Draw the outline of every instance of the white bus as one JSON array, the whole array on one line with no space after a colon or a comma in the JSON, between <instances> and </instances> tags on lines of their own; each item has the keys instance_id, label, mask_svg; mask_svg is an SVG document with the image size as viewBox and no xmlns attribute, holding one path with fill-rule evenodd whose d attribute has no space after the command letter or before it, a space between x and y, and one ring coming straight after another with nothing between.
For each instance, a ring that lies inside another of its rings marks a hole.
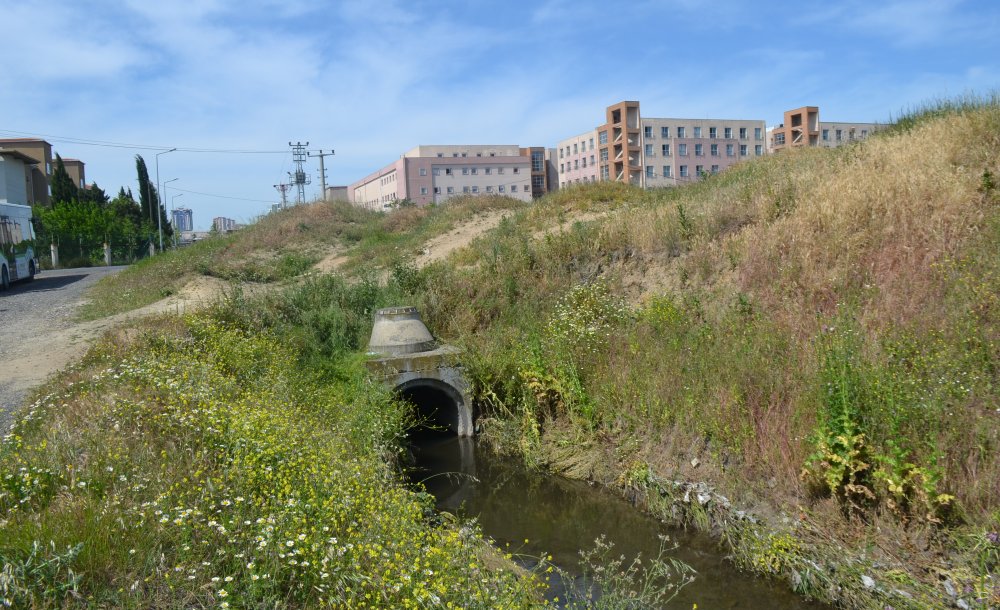
<instances>
[{"instance_id":1,"label":"white bus","mask_svg":"<svg viewBox=\"0 0 1000 610\"><path fill-rule=\"evenodd\" d=\"M0 202L0 290L6 290L13 281L22 280L31 281L38 270L38 262L35 252L35 234L32 222L32 211L30 206Z\"/></svg>"}]
</instances>

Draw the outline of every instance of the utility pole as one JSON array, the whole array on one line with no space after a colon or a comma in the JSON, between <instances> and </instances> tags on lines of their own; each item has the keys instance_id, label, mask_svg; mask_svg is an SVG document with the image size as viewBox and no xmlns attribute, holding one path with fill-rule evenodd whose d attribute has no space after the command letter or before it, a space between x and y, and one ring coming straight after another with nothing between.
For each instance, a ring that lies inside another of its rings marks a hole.
<instances>
[{"instance_id":1,"label":"utility pole","mask_svg":"<svg viewBox=\"0 0 1000 610\"><path fill-rule=\"evenodd\" d=\"M323 153L323 149L320 149L319 153L309 152L306 154L309 156L314 156L319 158L319 174L321 185L321 197L324 202L327 201L326 182L326 177L324 163L324 156L332 156L336 153L332 150L328 153Z\"/></svg>"},{"instance_id":2,"label":"utility pole","mask_svg":"<svg viewBox=\"0 0 1000 610\"><path fill-rule=\"evenodd\" d=\"M303 204L305 201L305 186L312 182L304 170L304 165L306 161L308 142L304 144L300 142L293 144L289 141L289 145L292 149L293 161L295 164L296 168L291 181L297 188L297 204Z\"/></svg>"},{"instance_id":3,"label":"utility pole","mask_svg":"<svg viewBox=\"0 0 1000 610\"><path fill-rule=\"evenodd\" d=\"M279 191L281 195L281 208L284 209L287 207L287 201L286 194L289 189L291 185L283 183L274 185L272 186Z\"/></svg>"}]
</instances>

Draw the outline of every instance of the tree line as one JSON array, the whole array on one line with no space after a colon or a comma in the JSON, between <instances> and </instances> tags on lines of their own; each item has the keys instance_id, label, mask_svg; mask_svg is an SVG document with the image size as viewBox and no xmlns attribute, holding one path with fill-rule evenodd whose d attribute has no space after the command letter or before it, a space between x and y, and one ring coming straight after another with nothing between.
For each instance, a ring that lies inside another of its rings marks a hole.
<instances>
[{"instance_id":1,"label":"tree line","mask_svg":"<svg viewBox=\"0 0 1000 610\"><path fill-rule=\"evenodd\" d=\"M148 243L158 241L158 220L162 225L164 242L174 234L156 187L150 181L145 162L141 155L136 155L136 166L138 181L138 202L130 188L122 187L113 199L95 183L85 188L78 188L68 173L61 157L57 154L51 184L50 206L35 206L33 213L40 245L48 243L57 244L63 257L75 256L98 260L102 255L104 243L111 245L113 259L120 261L131 261L148 253Z\"/></svg>"}]
</instances>

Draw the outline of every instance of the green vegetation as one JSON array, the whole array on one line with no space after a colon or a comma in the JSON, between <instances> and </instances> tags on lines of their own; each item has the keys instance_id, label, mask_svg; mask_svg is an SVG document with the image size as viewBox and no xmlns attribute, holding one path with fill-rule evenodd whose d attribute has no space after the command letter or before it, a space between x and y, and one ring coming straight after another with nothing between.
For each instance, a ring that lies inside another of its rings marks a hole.
<instances>
[{"instance_id":1,"label":"green vegetation","mask_svg":"<svg viewBox=\"0 0 1000 610\"><path fill-rule=\"evenodd\" d=\"M621 488L658 515L719 532L742 567L785 578L802 593L856 607L915 608L950 604L949 586L974 608L1000 606L997 566L1000 523L1000 282L1000 103L995 98L940 104L906 116L899 127L862 143L832 150L795 150L746 163L683 188L648 191L610 182L565 189L528 206L499 198L459 199L440 208L403 208L384 215L323 203L289 210L238 234L138 265L98 288L92 316L156 300L148 286L179 286L198 273L245 279L287 279L301 275L308 262L333 253L342 258L341 276L311 275L284 290L246 298L236 291L233 305L212 314L223 329L277 337L301 367L336 387L361 385L355 355L368 333L371 310L383 304L415 304L434 333L464 347L483 415L484 439L499 451L521 455L531 465ZM510 210L497 227L443 261L416 268L410 264L426 242L478 212ZM47 558L53 590L68 586L68 570L84 552L67 540L36 548L25 534L16 547L21 565ZM693 501L673 483L706 480L737 507L756 506L760 514L752 520L719 499ZM402 424L399 413L388 417L381 449L357 449L384 457ZM360 411L344 408L344 420L330 419L342 436ZM505 591L509 583L493 573L491 591ZM146 295L128 302L118 296L133 287ZM38 480L61 476L53 465ZM39 431L73 428L48 422ZM522 602L531 594L511 584Z\"/></svg>"}]
</instances>

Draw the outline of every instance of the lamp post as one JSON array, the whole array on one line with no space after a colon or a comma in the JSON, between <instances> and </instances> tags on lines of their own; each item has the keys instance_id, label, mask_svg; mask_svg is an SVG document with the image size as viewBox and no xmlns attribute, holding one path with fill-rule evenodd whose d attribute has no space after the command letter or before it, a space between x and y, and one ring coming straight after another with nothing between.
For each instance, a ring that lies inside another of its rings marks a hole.
<instances>
[{"instance_id":1,"label":"lamp post","mask_svg":"<svg viewBox=\"0 0 1000 610\"><path fill-rule=\"evenodd\" d=\"M169 150L163 151L155 154L156 166L157 194L157 223L158 227L160 252L163 253L162 215L159 208L160 187L158 165L158 159L160 155L176 151L176 147Z\"/></svg>"}]
</instances>

